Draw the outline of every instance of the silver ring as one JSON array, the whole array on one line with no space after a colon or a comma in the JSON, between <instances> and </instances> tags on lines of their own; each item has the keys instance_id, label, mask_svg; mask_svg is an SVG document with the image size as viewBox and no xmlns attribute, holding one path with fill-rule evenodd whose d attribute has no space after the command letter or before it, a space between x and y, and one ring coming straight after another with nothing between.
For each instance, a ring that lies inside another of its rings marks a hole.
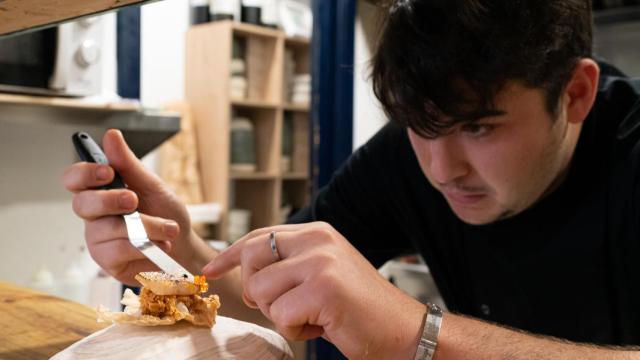
<instances>
[{"instance_id":1,"label":"silver ring","mask_svg":"<svg viewBox=\"0 0 640 360\"><path fill-rule=\"evenodd\" d=\"M275 260L275 262L281 261L281 257L278 250L276 242L276 233L275 231L271 231L269 238L269 243L271 250L273 256Z\"/></svg>"}]
</instances>

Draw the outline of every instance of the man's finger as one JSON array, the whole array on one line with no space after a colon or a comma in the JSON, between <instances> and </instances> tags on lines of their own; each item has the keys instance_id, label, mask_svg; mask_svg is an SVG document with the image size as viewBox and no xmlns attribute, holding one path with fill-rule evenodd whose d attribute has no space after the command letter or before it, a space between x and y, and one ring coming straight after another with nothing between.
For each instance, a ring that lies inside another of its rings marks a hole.
<instances>
[{"instance_id":1,"label":"man's finger","mask_svg":"<svg viewBox=\"0 0 640 360\"><path fill-rule=\"evenodd\" d=\"M268 307L280 296L302 283L306 276L308 267L306 263L306 259L302 257L291 257L291 258L278 262L272 264L248 276L244 282L246 295L248 299L256 303L267 316L269 316Z\"/></svg>"},{"instance_id":2,"label":"man's finger","mask_svg":"<svg viewBox=\"0 0 640 360\"><path fill-rule=\"evenodd\" d=\"M146 256L132 245L128 238L120 238L105 242L97 243L93 247L89 247L93 258L104 268L109 269L113 269L118 272L122 272L122 268L133 262L139 261L152 263ZM153 242L165 252L170 251L172 247L170 242L164 241ZM147 265L145 266L150 269L157 269L156 265Z\"/></svg>"},{"instance_id":3,"label":"man's finger","mask_svg":"<svg viewBox=\"0 0 640 360\"><path fill-rule=\"evenodd\" d=\"M103 141L103 146L105 154L109 160L110 165L119 172L128 187L140 194L142 198L149 196L149 193L161 189L165 189L159 177L152 172L146 169L142 163L131 150L127 144L122 134L119 130L110 129L104 134Z\"/></svg>"},{"instance_id":4,"label":"man's finger","mask_svg":"<svg viewBox=\"0 0 640 360\"><path fill-rule=\"evenodd\" d=\"M145 255L143 254L132 245L126 237L121 239L115 239L111 241L98 243L94 246L89 248L91 251L93 258L100 264L107 268L116 269L132 261L146 259Z\"/></svg>"},{"instance_id":5,"label":"man's finger","mask_svg":"<svg viewBox=\"0 0 640 360\"><path fill-rule=\"evenodd\" d=\"M257 229L250 232L245 235L234 243L246 241L250 239L268 234L273 231L277 232L288 231L296 231L302 229L307 224L283 224L279 225Z\"/></svg>"},{"instance_id":6,"label":"man's finger","mask_svg":"<svg viewBox=\"0 0 640 360\"><path fill-rule=\"evenodd\" d=\"M208 264L203 268L202 272L207 278L214 279L218 279L236 267L240 265L240 259L243 249L244 242L237 242L232 245L220 253Z\"/></svg>"},{"instance_id":7,"label":"man's finger","mask_svg":"<svg viewBox=\"0 0 640 360\"><path fill-rule=\"evenodd\" d=\"M117 215L129 213L135 211L138 205L138 197L134 192L124 189L116 190L89 190L80 192L74 195L73 202L73 210L78 216L86 220L91 220L110 215Z\"/></svg>"},{"instance_id":8,"label":"man's finger","mask_svg":"<svg viewBox=\"0 0 640 360\"><path fill-rule=\"evenodd\" d=\"M268 238L272 231L276 231L276 241L281 258L285 256L281 251L279 238L283 233L294 231L303 227L303 224L290 224L288 225L281 225L255 230L251 232L220 253L207 265L202 270L203 274L209 278L216 279L220 278L226 273L241 264L241 258L245 251L252 251L252 256L256 255L255 263L265 264L273 262L273 255L269 246ZM249 242L249 247L246 246Z\"/></svg>"},{"instance_id":9,"label":"man's finger","mask_svg":"<svg viewBox=\"0 0 640 360\"><path fill-rule=\"evenodd\" d=\"M292 340L305 340L321 336L324 332L321 324L316 323L322 306L317 301L318 297L311 294L314 294L309 287L303 284L288 291L281 296L271 305L270 312L270 317L276 326L276 329L286 338Z\"/></svg>"},{"instance_id":10,"label":"man's finger","mask_svg":"<svg viewBox=\"0 0 640 360\"><path fill-rule=\"evenodd\" d=\"M112 182L114 177L114 172L111 166L85 162L79 162L67 168L62 177L62 183L66 189L74 193L90 189L98 188Z\"/></svg>"},{"instance_id":11,"label":"man's finger","mask_svg":"<svg viewBox=\"0 0 640 360\"><path fill-rule=\"evenodd\" d=\"M95 220L86 222L86 238L89 243L98 243L120 238L128 238L128 233L122 216L108 216ZM150 240L157 241L173 241L178 238L180 231L180 227L175 221L157 217L141 214L144 227Z\"/></svg>"}]
</instances>

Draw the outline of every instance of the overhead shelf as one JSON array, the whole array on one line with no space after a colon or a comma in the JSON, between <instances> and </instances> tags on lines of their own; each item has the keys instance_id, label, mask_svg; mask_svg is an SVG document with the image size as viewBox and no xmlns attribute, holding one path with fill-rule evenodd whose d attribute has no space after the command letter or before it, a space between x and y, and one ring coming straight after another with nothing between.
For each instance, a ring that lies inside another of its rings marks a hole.
<instances>
[{"instance_id":1,"label":"overhead shelf","mask_svg":"<svg viewBox=\"0 0 640 360\"><path fill-rule=\"evenodd\" d=\"M0 104L22 104L34 106L42 106L64 108L69 108L90 110L111 111L136 111L140 109L140 105L136 102L108 102L88 101L84 99L61 97L53 97L37 96L23 95L0 93Z\"/></svg>"},{"instance_id":2,"label":"overhead shelf","mask_svg":"<svg viewBox=\"0 0 640 360\"><path fill-rule=\"evenodd\" d=\"M157 1L155 0L62 0L52 1L30 0L4 0L0 2L0 36L5 35L12 35L27 31L35 30L67 21L84 17L91 16L133 5L138 5Z\"/></svg>"},{"instance_id":3,"label":"overhead shelf","mask_svg":"<svg viewBox=\"0 0 640 360\"><path fill-rule=\"evenodd\" d=\"M57 124L71 126L81 131L86 127L105 129L110 128L121 129L129 145L137 156L141 157L148 153L180 130L180 114L164 111L145 109L130 103L114 104L92 104L77 100L0 94L0 123L9 122L23 124ZM91 134L97 136L101 134Z\"/></svg>"}]
</instances>

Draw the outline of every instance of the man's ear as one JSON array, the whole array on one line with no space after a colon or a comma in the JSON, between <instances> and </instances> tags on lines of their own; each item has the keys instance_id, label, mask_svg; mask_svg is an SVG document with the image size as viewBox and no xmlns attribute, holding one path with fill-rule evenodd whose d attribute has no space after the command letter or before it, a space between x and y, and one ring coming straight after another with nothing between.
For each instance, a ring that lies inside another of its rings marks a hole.
<instances>
[{"instance_id":1,"label":"man's ear","mask_svg":"<svg viewBox=\"0 0 640 360\"><path fill-rule=\"evenodd\" d=\"M583 58L577 64L574 70L572 77L567 85L565 89L564 96L567 118L568 123L580 123L584 121L591 110L595 100L598 88L600 70L598 65L594 60L587 58Z\"/></svg>"}]
</instances>

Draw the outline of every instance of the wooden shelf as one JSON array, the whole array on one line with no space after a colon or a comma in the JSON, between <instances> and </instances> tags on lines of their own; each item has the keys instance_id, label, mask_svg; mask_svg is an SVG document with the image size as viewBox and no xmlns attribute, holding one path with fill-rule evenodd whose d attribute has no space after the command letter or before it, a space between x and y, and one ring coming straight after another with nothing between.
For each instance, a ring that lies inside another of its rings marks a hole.
<instances>
[{"instance_id":1,"label":"wooden shelf","mask_svg":"<svg viewBox=\"0 0 640 360\"><path fill-rule=\"evenodd\" d=\"M282 179L285 180L308 180L308 173L306 172L288 172L282 174Z\"/></svg>"},{"instance_id":2,"label":"wooden shelf","mask_svg":"<svg viewBox=\"0 0 640 360\"><path fill-rule=\"evenodd\" d=\"M5 104L18 104L66 108L92 110L117 111L136 111L141 110L140 104L123 102L121 103L107 103L89 102L81 99L58 97L44 97L38 96L20 95L0 93L0 103Z\"/></svg>"},{"instance_id":3,"label":"wooden shelf","mask_svg":"<svg viewBox=\"0 0 640 360\"><path fill-rule=\"evenodd\" d=\"M242 36L253 36L264 37L279 38L283 37L283 33L278 30L256 25L250 24L235 21L228 21L233 25L234 34Z\"/></svg>"},{"instance_id":4,"label":"wooden shelf","mask_svg":"<svg viewBox=\"0 0 640 360\"><path fill-rule=\"evenodd\" d=\"M311 39L302 37L286 37L285 39L286 45L306 48L310 47Z\"/></svg>"},{"instance_id":5,"label":"wooden shelf","mask_svg":"<svg viewBox=\"0 0 640 360\"><path fill-rule=\"evenodd\" d=\"M231 172L230 175L230 179L235 180L275 180L277 177L277 175L269 173L257 172L251 173L235 172Z\"/></svg>"},{"instance_id":6,"label":"wooden shelf","mask_svg":"<svg viewBox=\"0 0 640 360\"><path fill-rule=\"evenodd\" d=\"M307 104L305 104L285 103L283 107L284 111L303 112L309 112L311 107Z\"/></svg>"},{"instance_id":7,"label":"wooden shelf","mask_svg":"<svg viewBox=\"0 0 640 360\"><path fill-rule=\"evenodd\" d=\"M285 103L281 105L277 103L256 100L242 99L231 99L231 105L235 107L242 108L257 109L274 110L280 108L286 111L299 112L309 112L311 107L307 104Z\"/></svg>"},{"instance_id":8,"label":"wooden shelf","mask_svg":"<svg viewBox=\"0 0 640 360\"><path fill-rule=\"evenodd\" d=\"M130 147L138 157L144 156L163 142L180 131L180 114L175 112L145 109L135 104L105 104L89 103L76 99L0 94L0 123L6 123L38 125L59 125L77 129L83 129L93 136L99 139L105 129L113 128L120 129L123 133Z\"/></svg>"},{"instance_id":9,"label":"wooden shelf","mask_svg":"<svg viewBox=\"0 0 640 360\"><path fill-rule=\"evenodd\" d=\"M152 1L146 0L61 0L53 1L31 0L5 0L0 2L0 35L12 35L22 31L37 29L63 22L69 20L110 11L126 6L143 4Z\"/></svg>"},{"instance_id":10,"label":"wooden shelf","mask_svg":"<svg viewBox=\"0 0 640 360\"><path fill-rule=\"evenodd\" d=\"M204 197L207 202L221 203L221 220L214 235L217 239L228 240L229 209L244 209L251 212L251 230L259 227L270 226L281 221L283 209L289 205L299 208L309 200L309 166L310 142L309 105L285 103L284 94L285 50L292 50L297 63L295 73L309 73L309 39L288 39L283 31L229 21L222 21L192 27L187 34L186 79L185 94L192 107L196 122ZM253 126L256 166L256 172L250 173L234 171L230 168L231 154L231 122L234 117L247 118ZM235 55L242 54L246 63L247 99L232 99L229 92L231 62L234 55L234 45L236 49ZM290 171L282 173L281 169L287 163ZM283 133L287 135L287 141L285 145ZM288 161L283 159L286 150Z\"/></svg>"},{"instance_id":11,"label":"wooden shelf","mask_svg":"<svg viewBox=\"0 0 640 360\"><path fill-rule=\"evenodd\" d=\"M280 104L266 101L253 100L245 99L232 99L231 102L232 105L238 107L261 109L274 110L278 108Z\"/></svg>"}]
</instances>

